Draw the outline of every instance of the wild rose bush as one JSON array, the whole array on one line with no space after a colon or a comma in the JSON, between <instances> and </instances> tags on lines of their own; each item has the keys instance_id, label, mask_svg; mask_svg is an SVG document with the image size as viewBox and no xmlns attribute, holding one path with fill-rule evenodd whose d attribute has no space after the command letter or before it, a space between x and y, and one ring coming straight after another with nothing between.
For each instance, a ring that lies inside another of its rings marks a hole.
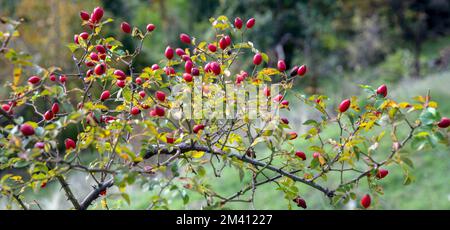
<instances>
[{"instance_id":1,"label":"wild rose bush","mask_svg":"<svg viewBox=\"0 0 450 230\"><path fill-rule=\"evenodd\" d=\"M254 17L245 22L238 17L232 22L225 16L210 19L215 36L207 42L186 33L180 33L181 48L168 47L164 52L165 59L138 71L133 62L143 49L143 41L157 31L157 27L151 23L143 30L121 22L120 30L137 41L136 50L125 50L120 41L103 35L102 30L113 19L104 19L102 9L98 7L91 13L80 11L83 32L74 36L74 41L68 44L77 73L68 73L57 67L44 68L31 63L29 56L13 49L8 46L18 35L19 22L8 19L1 19L5 29L0 35L2 57L13 67L12 77L3 75L10 97L1 101L0 170L7 171L0 181L1 194L24 209L35 208L27 196L38 190L45 190L48 183L59 183L74 209L87 209L99 199L105 209L109 200L120 199L131 202L125 188L131 185L145 187L155 194L148 205L149 209L168 209L168 198L162 195L164 190L176 191L178 195L169 199L182 199L185 204L190 201L186 191L191 189L205 198L204 208L224 208L228 202L253 202L259 186L272 182L285 196L273 198L287 201L287 207L298 206L306 209L308 203L299 188L310 186L330 199L331 205L358 199L363 208L371 207L371 196L382 194L383 178L389 174L384 166L396 164L403 169L406 184L412 181L409 172L412 165L405 148L410 142L412 151L448 142L447 130L450 120L441 116L437 110L437 103L431 100L430 94L416 97L412 102L397 102L389 96L386 84L377 88L361 85L364 94L346 99L337 107L328 104L328 98L323 95L305 96L295 85L295 81L308 76L305 64L288 68L283 60L278 60L276 67L268 67L269 57L244 38L256 24ZM305 133L297 134L287 118L280 116L280 112L290 112L288 97L305 104L321 115L302 123L309 130ZM240 180L250 174L251 181L234 194L224 194L209 184L207 178L219 181L224 169L229 167L239 172ZM81 171L94 182L92 190L76 195L66 180L72 171ZM253 56L251 70L241 70L235 61L244 62L248 55ZM381 152L377 150L380 143L392 144L391 152ZM324 136L324 131L337 129L340 135L333 137ZM294 142L309 143L307 149L295 149ZM360 181L367 181L369 190L359 188ZM113 186L119 189L113 194L107 191Z\"/></svg>"}]
</instances>

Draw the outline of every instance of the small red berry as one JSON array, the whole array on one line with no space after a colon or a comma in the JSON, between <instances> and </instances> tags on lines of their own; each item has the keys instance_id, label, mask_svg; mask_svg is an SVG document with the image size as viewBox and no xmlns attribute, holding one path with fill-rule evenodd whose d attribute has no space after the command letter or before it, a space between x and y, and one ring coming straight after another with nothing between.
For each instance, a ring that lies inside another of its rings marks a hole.
<instances>
[{"instance_id":1,"label":"small red berry","mask_svg":"<svg viewBox=\"0 0 450 230\"><path fill-rule=\"evenodd\" d=\"M89 20L90 18L90 16L88 12L84 11L80 11L80 12L79 14L81 19L85 21Z\"/></svg>"},{"instance_id":2,"label":"small red berry","mask_svg":"<svg viewBox=\"0 0 450 230\"><path fill-rule=\"evenodd\" d=\"M271 92L270 88L266 86L263 90L263 92L266 97L270 97L271 93Z\"/></svg>"},{"instance_id":3,"label":"small red berry","mask_svg":"<svg viewBox=\"0 0 450 230\"><path fill-rule=\"evenodd\" d=\"M221 72L221 68L219 63L215 62L211 62L210 65L210 67L212 71L215 75L219 75Z\"/></svg>"},{"instance_id":4,"label":"small red berry","mask_svg":"<svg viewBox=\"0 0 450 230\"><path fill-rule=\"evenodd\" d=\"M363 196L360 202L361 206L365 207L363 208L368 208L370 206L371 202L371 198L369 194L367 194Z\"/></svg>"},{"instance_id":5,"label":"small red berry","mask_svg":"<svg viewBox=\"0 0 450 230\"><path fill-rule=\"evenodd\" d=\"M389 172L388 170L384 169L378 169L377 172L376 177L379 179L381 179L387 176Z\"/></svg>"},{"instance_id":6,"label":"small red berry","mask_svg":"<svg viewBox=\"0 0 450 230\"><path fill-rule=\"evenodd\" d=\"M34 146L35 148L44 149L45 145L45 143L43 142L37 142Z\"/></svg>"},{"instance_id":7,"label":"small red berry","mask_svg":"<svg viewBox=\"0 0 450 230\"><path fill-rule=\"evenodd\" d=\"M106 50L104 46L102 45L98 45L94 48L98 51L97 52L102 54L106 53Z\"/></svg>"},{"instance_id":8,"label":"small red berry","mask_svg":"<svg viewBox=\"0 0 450 230\"><path fill-rule=\"evenodd\" d=\"M52 81L56 81L56 77L53 73L52 75L50 75L49 79Z\"/></svg>"},{"instance_id":9,"label":"small red berry","mask_svg":"<svg viewBox=\"0 0 450 230\"><path fill-rule=\"evenodd\" d=\"M193 62L189 60L187 62L186 60L185 67L185 72L187 73L191 73L192 71L193 66Z\"/></svg>"},{"instance_id":10,"label":"small red berry","mask_svg":"<svg viewBox=\"0 0 450 230\"><path fill-rule=\"evenodd\" d=\"M288 135L289 140L293 140L297 138L298 134L297 133L292 131L293 132L289 132Z\"/></svg>"},{"instance_id":11,"label":"small red berry","mask_svg":"<svg viewBox=\"0 0 450 230\"><path fill-rule=\"evenodd\" d=\"M306 201L303 199L299 197L294 198L293 201L298 205L296 206L301 207L305 209L307 208Z\"/></svg>"},{"instance_id":12,"label":"small red berry","mask_svg":"<svg viewBox=\"0 0 450 230\"><path fill-rule=\"evenodd\" d=\"M159 69L160 68L158 64L153 64L151 67L152 71L153 69L154 71Z\"/></svg>"},{"instance_id":13,"label":"small red berry","mask_svg":"<svg viewBox=\"0 0 450 230\"><path fill-rule=\"evenodd\" d=\"M225 38L223 36L219 41L219 46L222 50L226 49L228 45L227 46L227 42Z\"/></svg>"},{"instance_id":14,"label":"small red berry","mask_svg":"<svg viewBox=\"0 0 450 230\"><path fill-rule=\"evenodd\" d=\"M304 161L306 160L306 156L304 152L298 151L295 153L296 156L300 158Z\"/></svg>"},{"instance_id":15,"label":"small red berry","mask_svg":"<svg viewBox=\"0 0 450 230\"><path fill-rule=\"evenodd\" d=\"M95 63L91 61L86 61L85 64L87 67L91 67L95 66Z\"/></svg>"},{"instance_id":16,"label":"small red berry","mask_svg":"<svg viewBox=\"0 0 450 230\"><path fill-rule=\"evenodd\" d=\"M121 70L116 70L115 69L114 74L118 80L125 80L126 78L126 74Z\"/></svg>"},{"instance_id":17,"label":"small red berry","mask_svg":"<svg viewBox=\"0 0 450 230\"><path fill-rule=\"evenodd\" d=\"M104 10L100 7L96 7L93 11L91 15L91 20L95 23L99 22L102 18L104 13Z\"/></svg>"},{"instance_id":18,"label":"small red berry","mask_svg":"<svg viewBox=\"0 0 450 230\"><path fill-rule=\"evenodd\" d=\"M175 140L171 135L167 135L166 138L166 142L169 144L173 144Z\"/></svg>"},{"instance_id":19,"label":"small red berry","mask_svg":"<svg viewBox=\"0 0 450 230\"><path fill-rule=\"evenodd\" d=\"M48 112L47 110L44 114L44 119L48 121L53 119L54 115L52 111L50 109Z\"/></svg>"},{"instance_id":20,"label":"small red berry","mask_svg":"<svg viewBox=\"0 0 450 230\"><path fill-rule=\"evenodd\" d=\"M148 24L146 28L148 32L151 32L155 30L156 26L153 24Z\"/></svg>"},{"instance_id":21,"label":"small red berry","mask_svg":"<svg viewBox=\"0 0 450 230\"><path fill-rule=\"evenodd\" d=\"M123 32L129 34L127 33L131 33L131 28L130 24L129 24L126 22L122 22L121 24L121 28Z\"/></svg>"},{"instance_id":22,"label":"small red berry","mask_svg":"<svg viewBox=\"0 0 450 230\"><path fill-rule=\"evenodd\" d=\"M284 60L279 60L277 64L277 66L278 70L282 72L286 70L286 65Z\"/></svg>"},{"instance_id":23,"label":"small red berry","mask_svg":"<svg viewBox=\"0 0 450 230\"><path fill-rule=\"evenodd\" d=\"M181 42L186 43L184 44L189 44L191 43L191 39L190 36L184 33L182 33L181 35L180 33L180 38Z\"/></svg>"},{"instance_id":24,"label":"small red berry","mask_svg":"<svg viewBox=\"0 0 450 230\"><path fill-rule=\"evenodd\" d=\"M130 111L131 116L132 115L136 115L140 113L141 112L139 108L135 107L132 107Z\"/></svg>"},{"instance_id":25,"label":"small red berry","mask_svg":"<svg viewBox=\"0 0 450 230\"><path fill-rule=\"evenodd\" d=\"M306 74L307 70L307 69L306 65L303 65L298 68L297 73L299 76L304 76Z\"/></svg>"},{"instance_id":26,"label":"small red berry","mask_svg":"<svg viewBox=\"0 0 450 230\"><path fill-rule=\"evenodd\" d=\"M234 21L234 24L237 29L241 29L243 25L243 22L241 18L240 17L236 17Z\"/></svg>"},{"instance_id":27,"label":"small red berry","mask_svg":"<svg viewBox=\"0 0 450 230\"><path fill-rule=\"evenodd\" d=\"M41 79L37 76L31 76L28 80L29 83L34 85L39 83Z\"/></svg>"},{"instance_id":28,"label":"small red berry","mask_svg":"<svg viewBox=\"0 0 450 230\"><path fill-rule=\"evenodd\" d=\"M103 91L100 97L100 100L103 101L107 100L110 96L110 92L108 90L104 90L106 91Z\"/></svg>"},{"instance_id":29,"label":"small red berry","mask_svg":"<svg viewBox=\"0 0 450 230\"><path fill-rule=\"evenodd\" d=\"M107 190L105 188L103 191L102 189L99 193L99 195L104 196L107 194Z\"/></svg>"},{"instance_id":30,"label":"small red berry","mask_svg":"<svg viewBox=\"0 0 450 230\"><path fill-rule=\"evenodd\" d=\"M156 115L162 117L165 115L165 111L164 108L157 106L156 106L154 110Z\"/></svg>"},{"instance_id":31,"label":"small red berry","mask_svg":"<svg viewBox=\"0 0 450 230\"><path fill-rule=\"evenodd\" d=\"M213 44L209 44L208 46L208 50L212 52L216 52L217 50L217 46L216 46Z\"/></svg>"},{"instance_id":32,"label":"small red berry","mask_svg":"<svg viewBox=\"0 0 450 230\"><path fill-rule=\"evenodd\" d=\"M26 136L30 136L35 134L35 130L34 129L31 125L27 124L24 124L20 126L20 130L23 135Z\"/></svg>"},{"instance_id":33,"label":"small red berry","mask_svg":"<svg viewBox=\"0 0 450 230\"><path fill-rule=\"evenodd\" d=\"M223 37L225 38L226 45L229 46L230 46L232 42L231 37L227 35L228 36Z\"/></svg>"},{"instance_id":34,"label":"small red berry","mask_svg":"<svg viewBox=\"0 0 450 230\"><path fill-rule=\"evenodd\" d=\"M441 118L441 119L438 124L437 124L439 128L446 128L450 126L450 118L445 117Z\"/></svg>"},{"instance_id":35,"label":"small red berry","mask_svg":"<svg viewBox=\"0 0 450 230\"><path fill-rule=\"evenodd\" d=\"M125 87L125 83L126 84L124 80L118 80L116 83L116 85L120 88L121 88Z\"/></svg>"},{"instance_id":36,"label":"small red berry","mask_svg":"<svg viewBox=\"0 0 450 230\"><path fill-rule=\"evenodd\" d=\"M141 85L143 82L142 78L138 77L135 79L136 84Z\"/></svg>"},{"instance_id":37,"label":"small red berry","mask_svg":"<svg viewBox=\"0 0 450 230\"><path fill-rule=\"evenodd\" d=\"M87 32L83 32L81 34L80 32L79 38L80 36L83 40L87 40L89 38L89 34Z\"/></svg>"},{"instance_id":38,"label":"small red berry","mask_svg":"<svg viewBox=\"0 0 450 230\"><path fill-rule=\"evenodd\" d=\"M11 106L7 104L3 104L2 106L2 110L6 111L4 112L9 112L11 108Z\"/></svg>"},{"instance_id":39,"label":"small red berry","mask_svg":"<svg viewBox=\"0 0 450 230\"><path fill-rule=\"evenodd\" d=\"M282 100L280 104L285 107L288 107L289 105L289 101L285 100L283 100L283 102Z\"/></svg>"},{"instance_id":40,"label":"small red berry","mask_svg":"<svg viewBox=\"0 0 450 230\"><path fill-rule=\"evenodd\" d=\"M76 143L73 139L69 138L68 137L65 141L65 146L66 150L75 149L76 147Z\"/></svg>"},{"instance_id":41,"label":"small red berry","mask_svg":"<svg viewBox=\"0 0 450 230\"><path fill-rule=\"evenodd\" d=\"M175 75L175 69L172 67L166 67L164 68L166 75L171 76Z\"/></svg>"},{"instance_id":42,"label":"small red berry","mask_svg":"<svg viewBox=\"0 0 450 230\"><path fill-rule=\"evenodd\" d=\"M167 46L165 52L165 57L170 60L171 59L173 58L174 54L174 50L169 46Z\"/></svg>"},{"instance_id":43,"label":"small red berry","mask_svg":"<svg viewBox=\"0 0 450 230\"><path fill-rule=\"evenodd\" d=\"M97 64L95 68L94 69L95 74L98 75L103 75L106 71L106 64L102 63L101 64Z\"/></svg>"},{"instance_id":44,"label":"small red berry","mask_svg":"<svg viewBox=\"0 0 450 230\"><path fill-rule=\"evenodd\" d=\"M180 48L177 48L175 51L176 54L181 57L186 54L184 50Z\"/></svg>"},{"instance_id":45,"label":"small red berry","mask_svg":"<svg viewBox=\"0 0 450 230\"><path fill-rule=\"evenodd\" d=\"M76 36L75 34L73 40L75 44L79 44L79 35L76 34Z\"/></svg>"},{"instance_id":46,"label":"small red berry","mask_svg":"<svg viewBox=\"0 0 450 230\"><path fill-rule=\"evenodd\" d=\"M166 94L164 92L160 91L156 91L155 94L155 96L159 101L164 102L166 98Z\"/></svg>"},{"instance_id":47,"label":"small red berry","mask_svg":"<svg viewBox=\"0 0 450 230\"><path fill-rule=\"evenodd\" d=\"M197 134L199 131L204 129L205 127L205 125L201 124L197 124L199 125L195 125L193 128L193 132Z\"/></svg>"},{"instance_id":48,"label":"small red berry","mask_svg":"<svg viewBox=\"0 0 450 230\"><path fill-rule=\"evenodd\" d=\"M89 69L86 73L86 77L89 77L93 75L94 71L93 69Z\"/></svg>"},{"instance_id":49,"label":"small red berry","mask_svg":"<svg viewBox=\"0 0 450 230\"><path fill-rule=\"evenodd\" d=\"M280 119L282 123L288 125L289 124L289 120L286 118L282 118Z\"/></svg>"},{"instance_id":50,"label":"small red berry","mask_svg":"<svg viewBox=\"0 0 450 230\"><path fill-rule=\"evenodd\" d=\"M73 35L73 42L78 45L80 44L80 42L78 34L74 34L76 35Z\"/></svg>"},{"instance_id":51,"label":"small red berry","mask_svg":"<svg viewBox=\"0 0 450 230\"><path fill-rule=\"evenodd\" d=\"M47 182L43 181L45 182L42 182L40 187L43 188L45 188L47 184Z\"/></svg>"},{"instance_id":52,"label":"small red berry","mask_svg":"<svg viewBox=\"0 0 450 230\"><path fill-rule=\"evenodd\" d=\"M319 158L320 157L320 153L318 152L314 152L313 154L313 158Z\"/></svg>"},{"instance_id":53,"label":"small red berry","mask_svg":"<svg viewBox=\"0 0 450 230\"><path fill-rule=\"evenodd\" d=\"M388 90L386 85L385 84L381 85L380 87L378 87L376 92L377 94L382 96L385 97L387 96Z\"/></svg>"},{"instance_id":54,"label":"small red berry","mask_svg":"<svg viewBox=\"0 0 450 230\"><path fill-rule=\"evenodd\" d=\"M283 95L279 94L278 95L274 97L273 101L275 102L279 102L282 101L283 97Z\"/></svg>"},{"instance_id":55,"label":"small red berry","mask_svg":"<svg viewBox=\"0 0 450 230\"><path fill-rule=\"evenodd\" d=\"M250 18L246 23L246 27L249 29L251 29L255 24L256 20L254 18Z\"/></svg>"},{"instance_id":56,"label":"small red berry","mask_svg":"<svg viewBox=\"0 0 450 230\"><path fill-rule=\"evenodd\" d=\"M297 75L298 73L298 68L300 67L296 66L295 66L290 70L289 75L289 76L293 77Z\"/></svg>"},{"instance_id":57,"label":"small red berry","mask_svg":"<svg viewBox=\"0 0 450 230\"><path fill-rule=\"evenodd\" d=\"M351 105L351 101L348 99L346 99L342 101L339 106L339 111L342 113L346 112L350 106Z\"/></svg>"},{"instance_id":58,"label":"small red berry","mask_svg":"<svg viewBox=\"0 0 450 230\"><path fill-rule=\"evenodd\" d=\"M183 61L187 61L191 60L190 56L186 54L184 55L181 56L181 57Z\"/></svg>"},{"instance_id":59,"label":"small red berry","mask_svg":"<svg viewBox=\"0 0 450 230\"><path fill-rule=\"evenodd\" d=\"M187 82L192 82L193 78L191 74L187 73L184 73L183 75L183 79Z\"/></svg>"},{"instance_id":60,"label":"small red berry","mask_svg":"<svg viewBox=\"0 0 450 230\"><path fill-rule=\"evenodd\" d=\"M145 98L146 95L145 90L144 92L143 90L139 92L139 96L142 98Z\"/></svg>"},{"instance_id":61,"label":"small red berry","mask_svg":"<svg viewBox=\"0 0 450 230\"><path fill-rule=\"evenodd\" d=\"M97 53L93 52L89 55L89 56L91 60L95 61L99 61L99 57Z\"/></svg>"},{"instance_id":62,"label":"small red berry","mask_svg":"<svg viewBox=\"0 0 450 230\"><path fill-rule=\"evenodd\" d=\"M65 83L67 79L66 75L62 75L59 77L59 81L63 84Z\"/></svg>"},{"instance_id":63,"label":"small red berry","mask_svg":"<svg viewBox=\"0 0 450 230\"><path fill-rule=\"evenodd\" d=\"M191 74L194 76L199 76L200 74L200 73L199 69L194 67L193 69L192 67Z\"/></svg>"},{"instance_id":64,"label":"small red berry","mask_svg":"<svg viewBox=\"0 0 450 230\"><path fill-rule=\"evenodd\" d=\"M53 103L51 110L53 113L53 114L57 114L59 111L59 104L57 103Z\"/></svg>"},{"instance_id":65,"label":"small red berry","mask_svg":"<svg viewBox=\"0 0 450 230\"><path fill-rule=\"evenodd\" d=\"M253 64L255 65L259 65L261 64L263 59L262 60L262 55L259 53L258 53L254 55L253 60Z\"/></svg>"}]
</instances>

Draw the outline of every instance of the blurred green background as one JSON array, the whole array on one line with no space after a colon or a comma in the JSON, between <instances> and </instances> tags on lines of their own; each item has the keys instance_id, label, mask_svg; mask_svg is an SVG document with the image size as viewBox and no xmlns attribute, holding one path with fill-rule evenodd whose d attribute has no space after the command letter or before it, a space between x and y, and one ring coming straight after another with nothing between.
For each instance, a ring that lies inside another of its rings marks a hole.
<instances>
[{"instance_id":1,"label":"blurred green background","mask_svg":"<svg viewBox=\"0 0 450 230\"><path fill-rule=\"evenodd\" d=\"M390 94L402 100L407 100L416 95L425 95L430 88L434 100L438 102L443 115L450 115L450 20L450 0L352 0L249 0L245 1L223 0L64 0L0 0L0 15L24 19L24 23L20 28L21 38L12 44L16 49L20 49L33 55L33 61L45 67L60 66L68 72L74 71L69 49L64 45L72 41L73 34L82 32L78 12L82 9L90 10L99 5L105 9L105 17L111 17L116 19L106 32L122 41L126 47L132 48L135 44L130 38L119 32L119 25L123 20L144 30L146 23L156 24L157 30L144 44L143 52L136 62L139 68L149 66L163 58L163 51L168 44L176 47L179 43L178 34L184 32L200 39L212 39L208 18L226 14L231 20L238 16L244 19L256 17L256 25L248 35L248 39L254 42L255 46L269 54L271 61L269 65L275 66L277 59L285 59L288 65L307 64L310 71L307 77L298 82L296 89L306 94L324 94L335 99L334 103L345 97L361 93L358 84L378 85L385 82L389 87ZM433 150L426 150L410 155L415 164L412 173L416 179L414 183L404 186L400 167L392 167L388 176L384 180L385 195L376 197L378 209L450 209L450 153L446 145ZM259 187L256 197L255 209L287 209L287 202L282 199L283 194L275 189L273 183ZM220 178L211 177L210 182L224 194L231 194L244 186L247 181L239 182L238 173L230 169ZM50 184L47 190L35 195L40 199L47 200L46 208L61 208L67 205L56 184ZM299 188L311 209L333 209L322 195L300 184ZM287 114L292 124L300 124L315 114L301 106L291 103L292 112ZM130 187L131 192L132 208L145 208L152 194L141 189ZM192 194L190 207L183 207L180 197L174 196L170 208L200 208L200 198ZM0 60L0 84L13 74L11 68ZM85 177L75 175L70 179L73 184L81 184L76 188L82 193L86 193ZM250 209L248 204L233 203L226 208ZM333 207L339 209L352 209L357 206L353 201L345 205ZM238 69L246 69L250 63L240 61ZM296 144L300 149L305 144L300 139ZM305 130L301 125L293 125L300 132ZM380 148L389 151L390 142ZM1 90L0 97L6 97L6 92ZM333 130L329 130L329 135L333 135Z\"/></svg>"}]
</instances>

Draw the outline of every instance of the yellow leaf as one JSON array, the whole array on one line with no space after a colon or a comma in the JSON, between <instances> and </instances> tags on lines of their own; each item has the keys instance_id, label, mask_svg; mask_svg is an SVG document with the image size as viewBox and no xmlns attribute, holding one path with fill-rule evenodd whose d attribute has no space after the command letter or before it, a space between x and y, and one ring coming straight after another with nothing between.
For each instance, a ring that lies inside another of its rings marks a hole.
<instances>
[{"instance_id":1,"label":"yellow leaf","mask_svg":"<svg viewBox=\"0 0 450 230\"><path fill-rule=\"evenodd\" d=\"M407 102L403 102L399 103L399 105L400 108L405 108L410 107L410 104Z\"/></svg>"},{"instance_id":2,"label":"yellow leaf","mask_svg":"<svg viewBox=\"0 0 450 230\"><path fill-rule=\"evenodd\" d=\"M20 68L14 68L13 75L13 90L15 90L16 86L19 84L20 78L22 74L22 69Z\"/></svg>"},{"instance_id":3,"label":"yellow leaf","mask_svg":"<svg viewBox=\"0 0 450 230\"><path fill-rule=\"evenodd\" d=\"M276 70L278 69L272 68L265 68L259 72L261 73L259 74L269 75L269 76L277 74L280 74L280 71Z\"/></svg>"},{"instance_id":4,"label":"yellow leaf","mask_svg":"<svg viewBox=\"0 0 450 230\"><path fill-rule=\"evenodd\" d=\"M428 105L428 106L433 108L437 108L438 106L437 102L433 101L430 101Z\"/></svg>"},{"instance_id":5,"label":"yellow leaf","mask_svg":"<svg viewBox=\"0 0 450 230\"><path fill-rule=\"evenodd\" d=\"M192 151L192 156L191 154L192 158L200 158L206 153L202 151Z\"/></svg>"},{"instance_id":6,"label":"yellow leaf","mask_svg":"<svg viewBox=\"0 0 450 230\"><path fill-rule=\"evenodd\" d=\"M320 155L319 156L319 161L321 165L324 165L326 162L325 158Z\"/></svg>"},{"instance_id":7,"label":"yellow leaf","mask_svg":"<svg viewBox=\"0 0 450 230\"><path fill-rule=\"evenodd\" d=\"M103 207L104 209L108 206L107 205L106 199L102 199L101 202L102 209Z\"/></svg>"}]
</instances>

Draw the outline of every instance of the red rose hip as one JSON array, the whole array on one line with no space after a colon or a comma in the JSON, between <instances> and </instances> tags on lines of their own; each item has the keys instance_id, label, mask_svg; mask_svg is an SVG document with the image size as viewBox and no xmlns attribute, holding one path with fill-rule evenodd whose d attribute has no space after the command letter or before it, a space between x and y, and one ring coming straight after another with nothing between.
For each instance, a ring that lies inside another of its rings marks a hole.
<instances>
[{"instance_id":1,"label":"red rose hip","mask_svg":"<svg viewBox=\"0 0 450 230\"><path fill-rule=\"evenodd\" d=\"M437 124L439 128L446 128L450 126L450 118L445 117L441 118L441 119L438 124Z\"/></svg>"},{"instance_id":2,"label":"red rose hip","mask_svg":"<svg viewBox=\"0 0 450 230\"><path fill-rule=\"evenodd\" d=\"M236 17L234 21L234 24L237 29L241 29L243 25L243 22L241 18L240 17Z\"/></svg>"},{"instance_id":3,"label":"red rose hip","mask_svg":"<svg viewBox=\"0 0 450 230\"><path fill-rule=\"evenodd\" d=\"M277 64L277 66L278 70L282 72L286 70L286 65L284 60L279 60Z\"/></svg>"},{"instance_id":4,"label":"red rose hip","mask_svg":"<svg viewBox=\"0 0 450 230\"><path fill-rule=\"evenodd\" d=\"M80 12L79 14L81 19L85 21L89 20L90 18L90 16L88 12L84 11L80 11Z\"/></svg>"},{"instance_id":5,"label":"red rose hip","mask_svg":"<svg viewBox=\"0 0 450 230\"><path fill-rule=\"evenodd\" d=\"M361 199L360 203L362 207L367 208L370 206L371 202L371 198L369 194L365 194L367 195L364 195Z\"/></svg>"},{"instance_id":6,"label":"red rose hip","mask_svg":"<svg viewBox=\"0 0 450 230\"><path fill-rule=\"evenodd\" d=\"M156 91L155 94L155 96L159 101L164 102L166 98L166 94L164 92L160 91Z\"/></svg>"},{"instance_id":7,"label":"red rose hip","mask_svg":"<svg viewBox=\"0 0 450 230\"><path fill-rule=\"evenodd\" d=\"M54 115L52 111L50 109L48 112L47 110L44 114L44 119L48 121L53 119Z\"/></svg>"},{"instance_id":8,"label":"red rose hip","mask_svg":"<svg viewBox=\"0 0 450 230\"><path fill-rule=\"evenodd\" d=\"M306 160L306 156L304 152L298 151L295 153L296 156L300 158L304 161Z\"/></svg>"},{"instance_id":9,"label":"red rose hip","mask_svg":"<svg viewBox=\"0 0 450 230\"><path fill-rule=\"evenodd\" d=\"M110 96L110 92L107 90L105 91L103 91L100 97L100 100L103 101L107 100Z\"/></svg>"},{"instance_id":10,"label":"red rose hip","mask_svg":"<svg viewBox=\"0 0 450 230\"><path fill-rule=\"evenodd\" d=\"M28 80L29 83L33 85L35 85L39 83L41 79L37 76L31 76Z\"/></svg>"},{"instance_id":11,"label":"red rose hip","mask_svg":"<svg viewBox=\"0 0 450 230\"><path fill-rule=\"evenodd\" d=\"M53 114L57 114L59 111L59 104L58 103L54 103L52 106L51 111L52 109Z\"/></svg>"},{"instance_id":12,"label":"red rose hip","mask_svg":"<svg viewBox=\"0 0 450 230\"><path fill-rule=\"evenodd\" d=\"M128 34L131 33L131 26L126 22L122 22L121 24L121 28L123 32Z\"/></svg>"},{"instance_id":13,"label":"red rose hip","mask_svg":"<svg viewBox=\"0 0 450 230\"><path fill-rule=\"evenodd\" d=\"M68 150L76 148L76 143L73 139L69 138L68 137L65 141L65 146L66 150Z\"/></svg>"},{"instance_id":14,"label":"red rose hip","mask_svg":"<svg viewBox=\"0 0 450 230\"><path fill-rule=\"evenodd\" d=\"M346 112L350 106L351 102L349 99L346 99L340 103L339 107L339 111L342 113Z\"/></svg>"},{"instance_id":15,"label":"red rose hip","mask_svg":"<svg viewBox=\"0 0 450 230\"><path fill-rule=\"evenodd\" d=\"M254 18L250 18L246 23L246 27L249 29L251 29L255 24L256 20Z\"/></svg>"},{"instance_id":16,"label":"red rose hip","mask_svg":"<svg viewBox=\"0 0 450 230\"><path fill-rule=\"evenodd\" d=\"M150 32L154 31L156 27L154 24L148 24L146 28L147 31Z\"/></svg>"},{"instance_id":17,"label":"red rose hip","mask_svg":"<svg viewBox=\"0 0 450 230\"><path fill-rule=\"evenodd\" d=\"M256 65L260 65L262 62L262 55L259 53L258 53L254 55L253 60L253 64Z\"/></svg>"},{"instance_id":18,"label":"red rose hip","mask_svg":"<svg viewBox=\"0 0 450 230\"><path fill-rule=\"evenodd\" d=\"M306 65L303 65L298 68L297 73L299 76L304 76L306 74L307 70L307 69Z\"/></svg>"},{"instance_id":19,"label":"red rose hip","mask_svg":"<svg viewBox=\"0 0 450 230\"><path fill-rule=\"evenodd\" d=\"M173 58L174 54L174 50L169 46L167 46L165 52L165 57L170 60L171 59Z\"/></svg>"},{"instance_id":20,"label":"red rose hip","mask_svg":"<svg viewBox=\"0 0 450 230\"><path fill-rule=\"evenodd\" d=\"M387 87L384 83L383 85L382 85L376 89L378 90L376 91L378 95L380 95L384 97L386 97L388 92Z\"/></svg>"},{"instance_id":21,"label":"red rose hip","mask_svg":"<svg viewBox=\"0 0 450 230\"><path fill-rule=\"evenodd\" d=\"M387 176L389 172L389 171L385 169L381 169L381 168L377 170L376 178L377 177L379 179L381 179Z\"/></svg>"},{"instance_id":22,"label":"red rose hip","mask_svg":"<svg viewBox=\"0 0 450 230\"><path fill-rule=\"evenodd\" d=\"M182 33L181 35L180 33L180 38L181 42L186 43L184 44L189 44L191 43L191 39L190 36L184 33Z\"/></svg>"},{"instance_id":23,"label":"red rose hip","mask_svg":"<svg viewBox=\"0 0 450 230\"><path fill-rule=\"evenodd\" d=\"M27 124L24 124L20 126L20 130L23 135L26 136L30 136L35 134L35 130L34 129L31 125Z\"/></svg>"}]
</instances>

